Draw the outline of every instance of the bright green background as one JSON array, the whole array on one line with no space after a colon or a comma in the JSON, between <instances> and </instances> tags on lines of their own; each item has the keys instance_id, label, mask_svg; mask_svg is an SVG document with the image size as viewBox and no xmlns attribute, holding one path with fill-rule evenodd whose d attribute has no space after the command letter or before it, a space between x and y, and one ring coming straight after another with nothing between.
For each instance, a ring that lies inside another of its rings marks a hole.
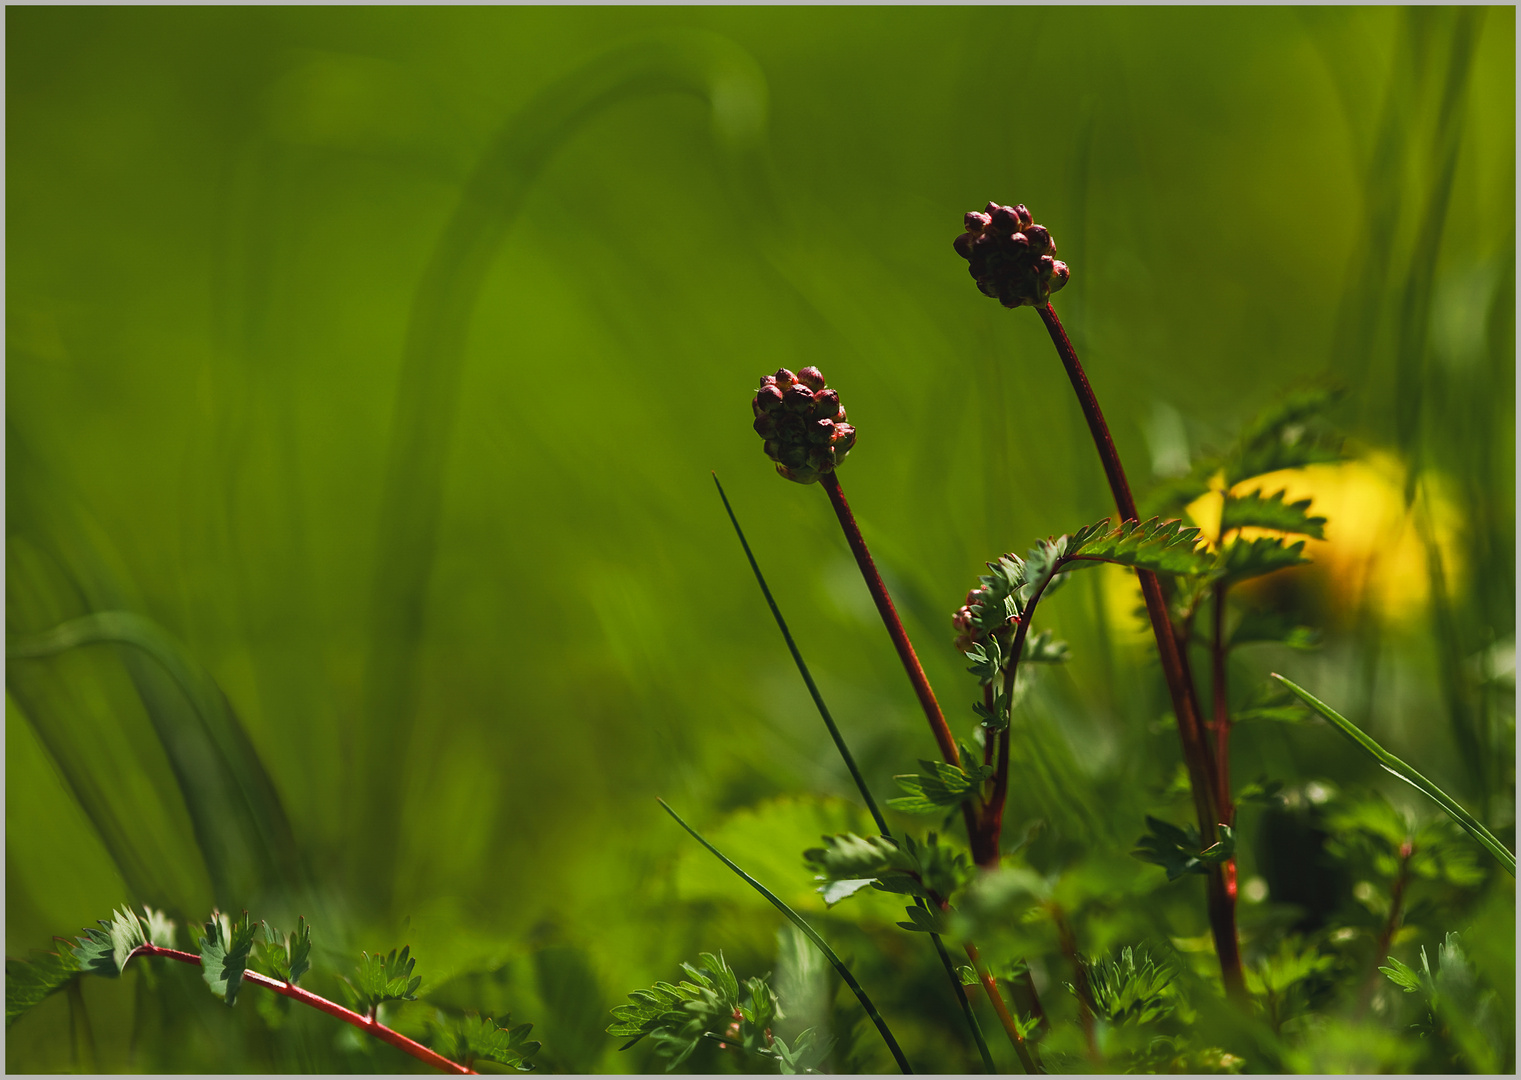
<instances>
[{"instance_id":1,"label":"bright green background","mask_svg":"<svg viewBox=\"0 0 1521 1080\"><path fill-rule=\"evenodd\" d=\"M300 910L345 955L411 942L428 983L464 970L500 971L450 993L538 1024L548 1064L584 1070L636 1067L599 1030L609 1006L702 948L725 948L747 974L769 967L773 916L705 866L652 800L659 793L802 901L808 884L794 852L847 811L771 805L780 794L852 793L763 608L711 485L716 469L835 712L879 792L932 746L820 493L776 478L749 427L748 394L762 372L817 363L843 396L861 438L842 476L944 701L969 696L947 620L984 560L1110 510L1093 450L1037 318L979 297L951 246L963 213L992 199L1029 204L1074 270L1057 305L1087 363L1137 487L1148 486L1158 404L1178 410L1193 445L1217 443L1289 383L1328 372L1351 388L1341 420L1358 439L1446 478L1464 526L1450 631L1423 616L1383 641L1371 730L1508 831L1513 771L1479 778L1449 735L1436 653L1470 655L1514 633L1514 10L1266 9L7 9L7 18L7 633L32 633L93 609L128 608L159 624L226 692L287 812L304 865L278 873L235 871L218 890L201 846L226 822L196 821L120 654L103 645L8 665L6 952L17 956L130 900L198 919L216 902L289 923ZM71 1044L62 996L10 1031L7 1068L403 1068L400 1056L333 1057L331 1029L307 1024L300 1050L270 1048L250 1010L144 992L131 979L86 985L95 1047ZM506 123L555 81L521 126L545 140L499 247L486 249L454 392L443 345L430 336L400 396L404 344L424 274L471 174ZM1093 591L1075 589L1051 611L1077 653L1060 682L1078 751L1150 717L1137 653L1108 681ZM629 92L562 124L608 47L653 36L692 64L705 93ZM1371 628L1349 616L1339 646L1286 670L1335 703L1353 697ZM1335 760L1368 783L1370 768L1315 731L1279 764L1308 776ZM769 853L726 814L754 808L803 818ZM172 692L157 699L170 728L194 719ZM386 456L407 429L425 453Z\"/></svg>"}]
</instances>

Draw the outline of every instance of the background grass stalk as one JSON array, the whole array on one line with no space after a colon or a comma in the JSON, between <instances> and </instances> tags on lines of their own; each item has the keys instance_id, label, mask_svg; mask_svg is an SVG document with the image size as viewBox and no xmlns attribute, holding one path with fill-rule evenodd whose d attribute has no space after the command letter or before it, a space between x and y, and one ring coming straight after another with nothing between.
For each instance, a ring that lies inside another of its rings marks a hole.
<instances>
[{"instance_id":1,"label":"background grass stalk","mask_svg":"<svg viewBox=\"0 0 1521 1080\"><path fill-rule=\"evenodd\" d=\"M821 952L833 966L855 995L883 1038L902 1072L910 1075L913 1071L891 1031L866 993L843 962L816 930L771 891L728 858L682 819L664 800L657 797L659 804L676 822L706 849L764 897L795 925Z\"/></svg>"},{"instance_id":2,"label":"background grass stalk","mask_svg":"<svg viewBox=\"0 0 1521 1080\"><path fill-rule=\"evenodd\" d=\"M713 480L758 584L819 713L851 775L881 835L889 839L895 839L848 747L839 731L772 595L723 488L714 472ZM931 933L930 937L954 990L986 1069L991 1073L997 1071L992 1057L960 978L939 935ZM914 897L920 908L926 908L923 897Z\"/></svg>"},{"instance_id":3,"label":"background grass stalk","mask_svg":"<svg viewBox=\"0 0 1521 1080\"><path fill-rule=\"evenodd\" d=\"M1195 690L1175 635L1159 579L1152 571L1136 570L1175 713L1200 830L1206 844L1215 842L1220 810L1215 804L1218 787L1208 745L1201 726ZM1139 519L1134 499L1107 424L1081 364L1053 307L1047 304L1036 308L1057 350L1082 409L1123 522ZM1235 920L1234 859L1209 869L1208 905L1211 927L1227 991L1238 998L1246 994Z\"/></svg>"}]
</instances>

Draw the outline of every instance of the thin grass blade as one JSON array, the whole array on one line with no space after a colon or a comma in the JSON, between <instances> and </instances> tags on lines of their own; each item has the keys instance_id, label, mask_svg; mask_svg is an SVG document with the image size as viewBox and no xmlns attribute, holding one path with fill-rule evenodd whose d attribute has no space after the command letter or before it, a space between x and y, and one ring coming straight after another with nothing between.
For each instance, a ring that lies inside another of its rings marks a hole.
<instances>
[{"instance_id":1,"label":"thin grass blade","mask_svg":"<svg viewBox=\"0 0 1521 1080\"><path fill-rule=\"evenodd\" d=\"M713 479L758 584L824 723L830 734L881 834L891 840L893 835L837 727L772 595L723 488L714 472ZM996 1069L991 1054L957 972L939 935L931 934L931 938L954 990L987 1071L992 1074ZM916 898L922 908L923 898Z\"/></svg>"},{"instance_id":2,"label":"thin grass blade","mask_svg":"<svg viewBox=\"0 0 1521 1080\"><path fill-rule=\"evenodd\" d=\"M1281 682L1330 723L1369 754L1386 770L1415 787L1436 802L1490 852L1514 878L1516 870L1515 856L1483 825L1441 789L1404 761L1391 753L1351 722L1303 688L1274 672L1272 677Z\"/></svg>"},{"instance_id":3,"label":"thin grass blade","mask_svg":"<svg viewBox=\"0 0 1521 1080\"><path fill-rule=\"evenodd\" d=\"M882 1036L902 1072L910 1075L913 1071L892 1033L870 999L849 970L823 938L800 916L768 889L724 855L689 825L662 799L656 798L662 808L685 830L705 848L785 915L822 952L856 996Z\"/></svg>"}]
</instances>

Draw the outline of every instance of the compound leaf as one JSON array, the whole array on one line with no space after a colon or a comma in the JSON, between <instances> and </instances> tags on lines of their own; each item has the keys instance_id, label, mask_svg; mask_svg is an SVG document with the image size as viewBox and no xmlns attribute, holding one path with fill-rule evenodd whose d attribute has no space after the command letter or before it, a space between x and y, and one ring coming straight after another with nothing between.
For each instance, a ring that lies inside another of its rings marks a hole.
<instances>
[{"instance_id":1,"label":"compound leaf","mask_svg":"<svg viewBox=\"0 0 1521 1080\"><path fill-rule=\"evenodd\" d=\"M1266 497L1258 490L1242 496L1226 495L1222 509L1219 534L1247 527L1263 528L1283 532L1307 535L1317 539L1324 539L1324 528L1327 518L1309 515L1311 500L1305 499L1292 503L1285 502L1286 489Z\"/></svg>"}]
</instances>

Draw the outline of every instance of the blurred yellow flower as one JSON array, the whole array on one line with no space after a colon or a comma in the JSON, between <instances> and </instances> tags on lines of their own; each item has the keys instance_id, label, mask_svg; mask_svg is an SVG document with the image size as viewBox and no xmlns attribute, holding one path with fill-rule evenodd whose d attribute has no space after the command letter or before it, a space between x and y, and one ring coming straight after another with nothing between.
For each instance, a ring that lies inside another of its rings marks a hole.
<instances>
[{"instance_id":1,"label":"blurred yellow flower","mask_svg":"<svg viewBox=\"0 0 1521 1080\"><path fill-rule=\"evenodd\" d=\"M1428 605L1430 589L1426 548L1420 523L1423 514L1440 553L1448 592L1460 589L1464 570L1460 545L1460 514L1443 478L1428 471L1421 478L1413 505L1405 507L1406 466L1394 454L1375 450L1361 458L1336 465L1318 465L1259 476L1234 487L1232 494L1285 492L1285 501L1312 499L1311 514L1328 518L1324 540L1307 539L1305 553L1313 565L1294 572L1311 577L1326 595L1331 612L1351 615L1365 603L1386 624L1405 624L1419 617ZM1185 508L1188 516L1211 540L1217 535L1223 498L1220 491L1211 491ZM1262 530L1244 529L1242 536L1271 535Z\"/></svg>"}]
</instances>

